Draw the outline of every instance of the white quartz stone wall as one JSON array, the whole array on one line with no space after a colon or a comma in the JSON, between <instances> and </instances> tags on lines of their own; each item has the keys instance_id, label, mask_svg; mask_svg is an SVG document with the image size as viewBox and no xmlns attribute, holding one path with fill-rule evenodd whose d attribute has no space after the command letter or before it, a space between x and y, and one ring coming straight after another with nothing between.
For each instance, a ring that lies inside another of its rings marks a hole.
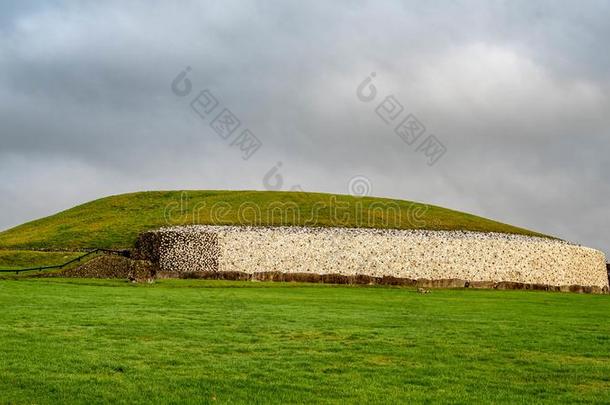
<instances>
[{"instance_id":1,"label":"white quartz stone wall","mask_svg":"<svg viewBox=\"0 0 610 405\"><path fill-rule=\"evenodd\" d=\"M443 231L382 230L368 229L279 227L248 227L190 226L166 228L156 231L161 236L160 265L162 271L183 272L211 271L252 273L270 272L386 276L414 279L461 279L469 281L505 281L556 286L572 285L608 287L604 253L560 240L507 234Z\"/></svg>"}]
</instances>

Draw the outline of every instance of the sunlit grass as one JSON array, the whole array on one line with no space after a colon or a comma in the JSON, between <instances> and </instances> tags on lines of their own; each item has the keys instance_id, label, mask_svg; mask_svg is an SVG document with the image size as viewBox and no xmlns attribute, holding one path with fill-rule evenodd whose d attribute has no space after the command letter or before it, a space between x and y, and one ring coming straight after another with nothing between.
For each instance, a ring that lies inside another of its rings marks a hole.
<instances>
[{"instance_id":1,"label":"sunlit grass","mask_svg":"<svg viewBox=\"0 0 610 405\"><path fill-rule=\"evenodd\" d=\"M136 285L116 280L25 279L0 281L0 396L3 403L88 403L95 402L166 403L175 402L256 403L410 403L414 402L523 403L610 402L610 325L606 320L610 305L609 296L515 291L437 290L423 296L410 289L399 288L185 280L169 280L150 285Z\"/></svg>"}]
</instances>

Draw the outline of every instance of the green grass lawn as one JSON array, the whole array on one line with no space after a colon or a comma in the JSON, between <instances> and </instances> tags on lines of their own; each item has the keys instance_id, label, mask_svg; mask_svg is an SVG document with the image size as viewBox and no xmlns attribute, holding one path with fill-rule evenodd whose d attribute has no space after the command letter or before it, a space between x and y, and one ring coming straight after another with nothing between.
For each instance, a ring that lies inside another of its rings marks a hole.
<instances>
[{"instance_id":1,"label":"green grass lawn","mask_svg":"<svg viewBox=\"0 0 610 405\"><path fill-rule=\"evenodd\" d=\"M177 280L164 280L151 285L134 285L120 281L47 279L0 280L0 403L116 402L317 403L498 402L505 403L610 402L610 296L515 291L465 290L435 290L427 296L403 288Z\"/></svg>"},{"instance_id":2,"label":"green grass lawn","mask_svg":"<svg viewBox=\"0 0 610 405\"><path fill-rule=\"evenodd\" d=\"M342 195L296 192L226 191L154 191L119 195L103 198L75 207L52 216L30 222L0 233L0 249L27 250L37 249L68 250L99 248L119 249L132 247L137 237L141 232L169 225L210 224L223 225L264 225L284 226L288 225L358 227L445 230L461 230L509 233L544 236L535 232L469 214L440 207L407 201L367 197L363 198Z\"/></svg>"}]
</instances>

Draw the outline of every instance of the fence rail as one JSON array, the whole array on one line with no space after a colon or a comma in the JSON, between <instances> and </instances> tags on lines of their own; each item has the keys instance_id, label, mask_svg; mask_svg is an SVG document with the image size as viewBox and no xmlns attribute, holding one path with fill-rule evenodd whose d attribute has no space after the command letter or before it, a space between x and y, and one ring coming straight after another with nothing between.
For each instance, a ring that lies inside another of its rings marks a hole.
<instances>
[{"instance_id":1,"label":"fence rail","mask_svg":"<svg viewBox=\"0 0 610 405\"><path fill-rule=\"evenodd\" d=\"M91 255L99 252L109 254L115 254L123 256L128 257L130 252L127 250L96 249L95 249L65 263L59 265L47 266L41 266L29 268L19 269L0 269L0 273L13 273L18 274L22 272L33 271L39 271L57 269L61 269L75 262L80 262L84 258Z\"/></svg>"}]
</instances>

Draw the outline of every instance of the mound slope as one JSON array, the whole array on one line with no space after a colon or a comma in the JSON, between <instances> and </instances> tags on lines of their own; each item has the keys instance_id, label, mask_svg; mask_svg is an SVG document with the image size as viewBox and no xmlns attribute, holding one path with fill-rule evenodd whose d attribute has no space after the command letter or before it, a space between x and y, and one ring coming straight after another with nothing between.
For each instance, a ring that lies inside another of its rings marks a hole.
<instances>
[{"instance_id":1,"label":"mound slope","mask_svg":"<svg viewBox=\"0 0 610 405\"><path fill-rule=\"evenodd\" d=\"M0 233L0 249L30 249L69 250L93 248L119 249L132 247L140 233L166 226L185 225L228 225L342 227L359 228L445 230L456 230L504 233L537 236L545 236L538 233L477 216L436 206L408 201L377 198L302 192L226 191L151 191L111 196L80 205L54 215L24 224Z\"/></svg>"}]
</instances>

